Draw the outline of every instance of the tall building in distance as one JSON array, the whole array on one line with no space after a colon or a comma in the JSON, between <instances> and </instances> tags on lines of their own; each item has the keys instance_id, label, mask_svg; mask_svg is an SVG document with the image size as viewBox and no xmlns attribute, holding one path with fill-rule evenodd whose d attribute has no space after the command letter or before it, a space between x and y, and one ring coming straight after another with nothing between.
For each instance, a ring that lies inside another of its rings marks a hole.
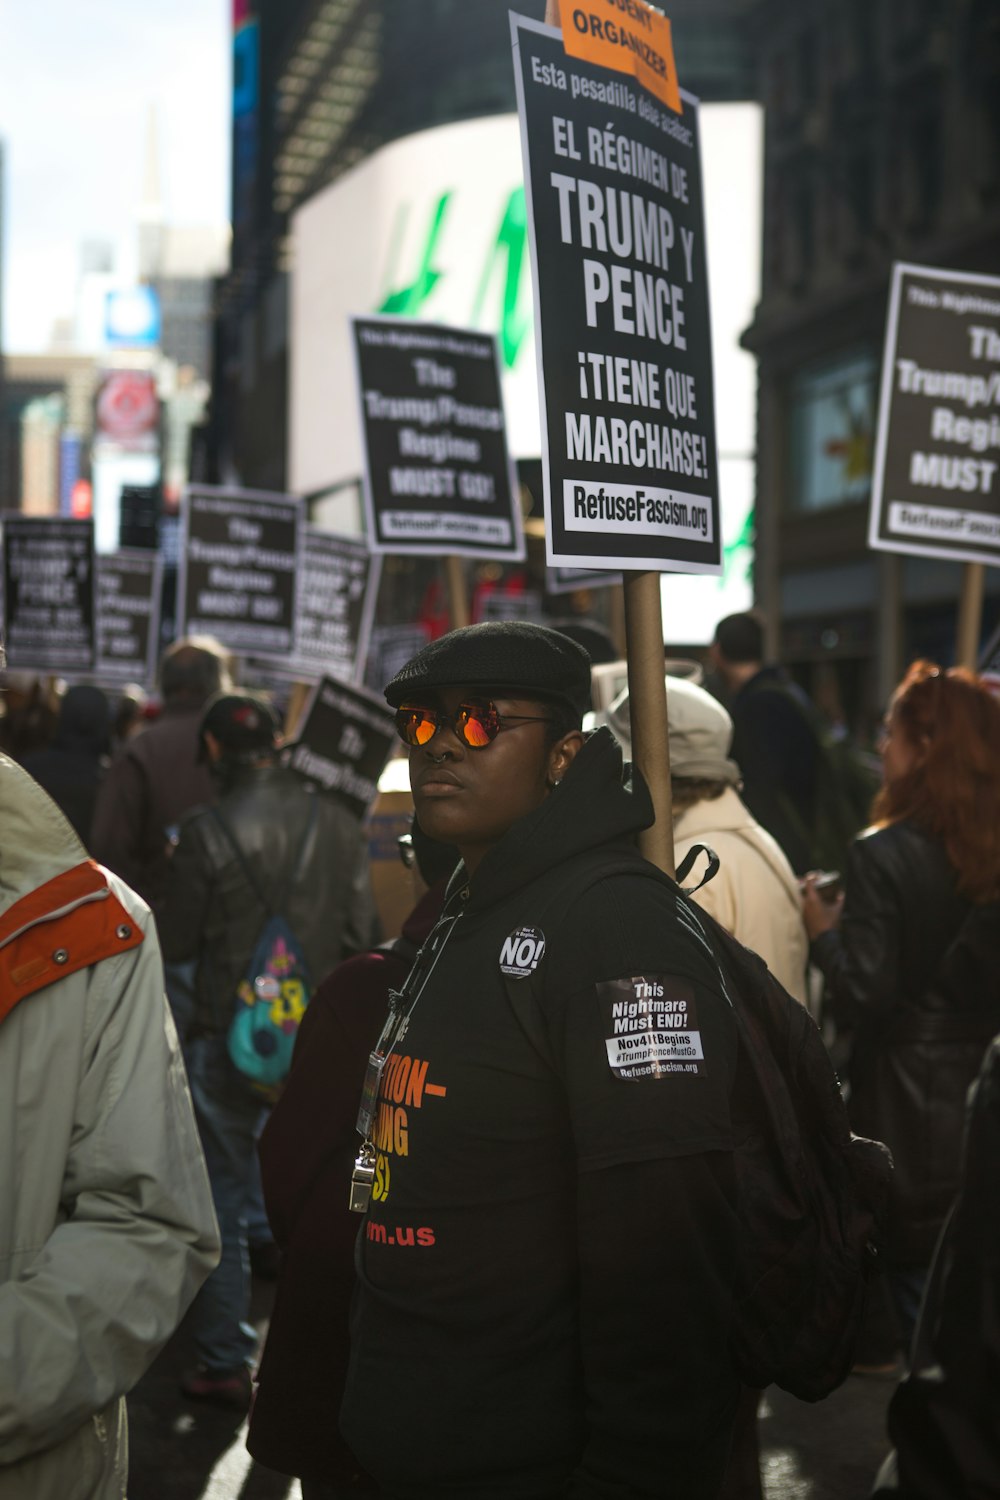
<instances>
[{"instance_id":1,"label":"tall building in distance","mask_svg":"<svg viewBox=\"0 0 1000 1500\"><path fill-rule=\"evenodd\" d=\"M945 659L953 645L958 569L943 562L871 554L866 531L879 375L891 265L896 260L996 274L1000 257L1000 9L991 0L678 0L669 6L681 83L705 103L746 100L763 106L765 121L761 297L742 339L758 366L755 590L773 647L832 713L860 727L876 717L903 659L918 650ZM323 492L287 464L297 436L289 427L291 230L340 178L419 131L510 114L514 100L507 0L442 0L420 8L405 0L235 0L231 272L218 283L212 441L215 477L278 490L294 483L310 497ZM345 220L332 227L333 235L367 253L366 222ZM996 570L987 588L987 624L1000 608ZM307 421L335 421L317 405Z\"/></svg>"}]
</instances>

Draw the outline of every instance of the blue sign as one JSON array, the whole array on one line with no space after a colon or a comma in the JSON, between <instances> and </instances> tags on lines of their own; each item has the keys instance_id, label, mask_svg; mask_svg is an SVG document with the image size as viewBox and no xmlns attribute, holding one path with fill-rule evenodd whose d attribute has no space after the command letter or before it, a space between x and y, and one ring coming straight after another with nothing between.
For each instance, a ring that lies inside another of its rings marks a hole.
<instances>
[{"instance_id":1,"label":"blue sign","mask_svg":"<svg viewBox=\"0 0 1000 1500\"><path fill-rule=\"evenodd\" d=\"M147 285L126 290L115 290L107 292L105 308L105 338L109 347L152 348L159 343L161 328L160 301L155 290Z\"/></svg>"}]
</instances>

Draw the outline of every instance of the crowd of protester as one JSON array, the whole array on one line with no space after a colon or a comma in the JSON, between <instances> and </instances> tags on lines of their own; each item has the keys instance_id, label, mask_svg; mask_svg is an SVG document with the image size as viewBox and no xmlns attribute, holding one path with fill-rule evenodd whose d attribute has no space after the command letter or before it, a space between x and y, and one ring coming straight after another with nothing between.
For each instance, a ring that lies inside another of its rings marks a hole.
<instances>
[{"instance_id":1,"label":"crowd of protester","mask_svg":"<svg viewBox=\"0 0 1000 1500\"><path fill-rule=\"evenodd\" d=\"M180 640L164 654L155 697L5 673L0 784L0 1500L121 1495L127 1466L123 1399L186 1314L197 1361L182 1379L183 1398L250 1413L248 1448L260 1464L300 1479L304 1500L379 1493L397 1500L667 1495L744 1500L762 1493L754 1426L759 1392L741 1385L727 1351L727 1320L739 1274L739 1214L731 1162L740 1044L724 988L672 889L641 877L635 839L653 818L649 793L632 760L628 691L593 713L589 656L572 632L509 622L455 630L422 649L385 688L409 764L415 818L402 846L414 907L399 931L384 929L373 896L366 829L355 813L286 765L279 715L266 695L236 686L228 654L210 638ZM995 1182L1000 1014L1000 700L975 673L913 662L887 705L879 737L880 772L766 654L755 615L721 620L704 662L666 673L674 850L694 902L765 961L793 1001L812 1012L839 1063L852 1129L891 1148L895 1166L882 1263L858 1357L899 1378L877 1495L913 1500L1000 1490L1000 1223ZM240 1071L228 1040L235 1000L276 915L295 933L310 982L296 1010L276 983L294 1053L287 1079L265 1088ZM650 994L697 1040L690 1063L658 1071L630 1066L613 1023ZM277 1282L265 1348L250 1323L251 1255L270 1255Z\"/></svg>"}]
</instances>

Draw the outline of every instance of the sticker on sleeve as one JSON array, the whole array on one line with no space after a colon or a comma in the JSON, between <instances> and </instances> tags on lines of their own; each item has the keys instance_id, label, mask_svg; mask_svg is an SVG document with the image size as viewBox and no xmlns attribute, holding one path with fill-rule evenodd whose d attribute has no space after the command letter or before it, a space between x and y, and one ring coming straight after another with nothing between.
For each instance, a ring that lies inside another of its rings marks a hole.
<instances>
[{"instance_id":1,"label":"sticker on sleeve","mask_svg":"<svg viewBox=\"0 0 1000 1500\"><path fill-rule=\"evenodd\" d=\"M606 1047L609 1066L616 1077L625 1081L659 1078L680 1074L705 1076L707 1071L692 986L675 976L642 975L598 984L596 988L601 1015L606 1022Z\"/></svg>"}]
</instances>

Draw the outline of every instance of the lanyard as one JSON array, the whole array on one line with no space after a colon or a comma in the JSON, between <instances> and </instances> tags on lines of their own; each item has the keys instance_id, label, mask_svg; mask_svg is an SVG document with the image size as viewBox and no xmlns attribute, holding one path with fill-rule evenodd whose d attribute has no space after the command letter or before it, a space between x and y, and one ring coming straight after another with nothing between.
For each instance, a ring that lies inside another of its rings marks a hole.
<instances>
[{"instance_id":1,"label":"lanyard","mask_svg":"<svg viewBox=\"0 0 1000 1500\"><path fill-rule=\"evenodd\" d=\"M405 1037L414 1010L461 915L459 911L452 914L443 914L419 951L401 990L389 992L390 1010L375 1048L369 1056L356 1124L362 1143L352 1174L349 1204L351 1211L365 1213L369 1205L374 1177L376 1154L372 1137L383 1070L389 1056Z\"/></svg>"}]
</instances>

